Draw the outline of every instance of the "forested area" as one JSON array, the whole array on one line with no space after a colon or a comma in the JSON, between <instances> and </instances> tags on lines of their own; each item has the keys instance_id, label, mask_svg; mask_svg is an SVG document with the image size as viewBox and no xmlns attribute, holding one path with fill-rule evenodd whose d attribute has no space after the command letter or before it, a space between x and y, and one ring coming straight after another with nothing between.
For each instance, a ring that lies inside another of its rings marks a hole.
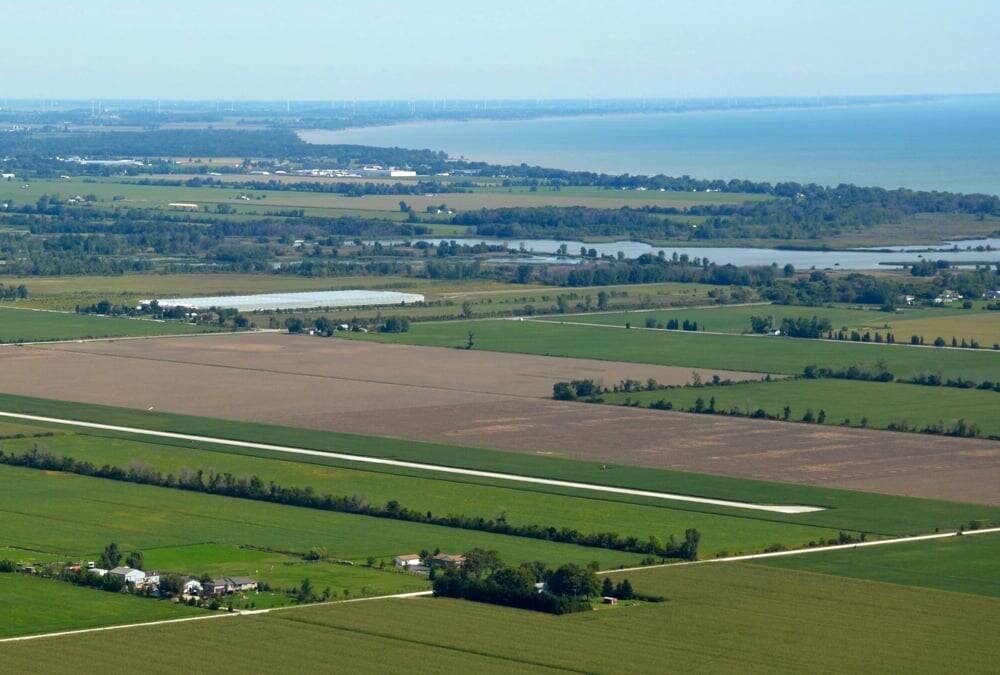
<instances>
[{"instance_id":1,"label":"forested area","mask_svg":"<svg viewBox=\"0 0 1000 675\"><path fill-rule=\"evenodd\" d=\"M502 237L567 238L616 236L650 240L776 239L816 239L863 231L877 225L900 222L919 213L969 214L983 217L1000 215L1000 198L994 196L865 188L843 185L832 188L788 183L776 186L769 192L783 198L732 205L693 206L684 211L673 208L654 207L607 209L580 207L497 208L459 213L452 219L454 223L474 227L478 235ZM697 223L688 223L676 216L700 216Z\"/></svg>"}]
</instances>

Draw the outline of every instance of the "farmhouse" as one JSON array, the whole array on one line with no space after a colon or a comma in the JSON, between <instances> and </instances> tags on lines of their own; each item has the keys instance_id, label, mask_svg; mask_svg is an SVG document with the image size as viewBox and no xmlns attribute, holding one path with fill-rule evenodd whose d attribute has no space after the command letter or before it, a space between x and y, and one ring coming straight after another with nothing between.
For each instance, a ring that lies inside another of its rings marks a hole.
<instances>
[{"instance_id":1,"label":"farmhouse","mask_svg":"<svg viewBox=\"0 0 1000 675\"><path fill-rule=\"evenodd\" d=\"M258 582L252 578L246 577L220 577L204 583L202 586L204 594L218 596L231 594L236 592L257 590L258 586Z\"/></svg>"},{"instance_id":2,"label":"farmhouse","mask_svg":"<svg viewBox=\"0 0 1000 675\"><path fill-rule=\"evenodd\" d=\"M395 557L393 562L396 567L401 568L415 567L421 565L421 559L419 555L415 554L403 554Z\"/></svg>"},{"instance_id":3,"label":"farmhouse","mask_svg":"<svg viewBox=\"0 0 1000 675\"><path fill-rule=\"evenodd\" d=\"M227 578L234 592L256 590L258 587L258 582L252 578L241 576L236 577L231 577Z\"/></svg>"},{"instance_id":4,"label":"farmhouse","mask_svg":"<svg viewBox=\"0 0 1000 675\"><path fill-rule=\"evenodd\" d=\"M146 573L141 570L123 566L112 568L108 573L111 576L121 578L127 584L136 586L140 586L144 584L146 580Z\"/></svg>"},{"instance_id":5,"label":"farmhouse","mask_svg":"<svg viewBox=\"0 0 1000 675\"><path fill-rule=\"evenodd\" d=\"M437 564L444 567L461 567L465 561L465 557L461 555L448 554L444 553L439 553L433 556L433 561Z\"/></svg>"},{"instance_id":6,"label":"farmhouse","mask_svg":"<svg viewBox=\"0 0 1000 675\"><path fill-rule=\"evenodd\" d=\"M183 582L181 594L183 596L193 597L201 595L203 588L201 582L196 579L188 579Z\"/></svg>"},{"instance_id":7,"label":"farmhouse","mask_svg":"<svg viewBox=\"0 0 1000 675\"><path fill-rule=\"evenodd\" d=\"M1000 299L1000 290L989 290L983 295L987 299Z\"/></svg>"},{"instance_id":8,"label":"farmhouse","mask_svg":"<svg viewBox=\"0 0 1000 675\"><path fill-rule=\"evenodd\" d=\"M171 209L196 211L200 208L198 204L192 203L172 202L167 205Z\"/></svg>"}]
</instances>

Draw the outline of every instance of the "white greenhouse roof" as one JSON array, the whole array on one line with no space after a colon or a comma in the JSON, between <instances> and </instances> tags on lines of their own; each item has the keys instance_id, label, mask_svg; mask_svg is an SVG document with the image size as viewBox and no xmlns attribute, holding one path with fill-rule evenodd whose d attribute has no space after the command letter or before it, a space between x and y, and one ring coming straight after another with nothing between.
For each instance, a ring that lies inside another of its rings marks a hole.
<instances>
[{"instance_id":1,"label":"white greenhouse roof","mask_svg":"<svg viewBox=\"0 0 1000 675\"><path fill-rule=\"evenodd\" d=\"M383 306L388 305L410 304L424 301L424 296L419 294L384 291L356 290L282 293L247 295L193 297L157 299L158 304L162 307L167 308L180 306L194 309L207 309L213 307L244 311L333 307Z\"/></svg>"}]
</instances>

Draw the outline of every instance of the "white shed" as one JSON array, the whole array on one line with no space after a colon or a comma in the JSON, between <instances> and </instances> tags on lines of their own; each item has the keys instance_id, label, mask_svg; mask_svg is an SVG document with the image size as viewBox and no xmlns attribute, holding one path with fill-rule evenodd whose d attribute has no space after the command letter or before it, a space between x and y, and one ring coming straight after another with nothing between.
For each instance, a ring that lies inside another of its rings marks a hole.
<instances>
[{"instance_id":1,"label":"white shed","mask_svg":"<svg viewBox=\"0 0 1000 675\"><path fill-rule=\"evenodd\" d=\"M405 554L394 557L394 564L396 567L403 568L413 567L421 565L421 559L419 555L415 554Z\"/></svg>"}]
</instances>

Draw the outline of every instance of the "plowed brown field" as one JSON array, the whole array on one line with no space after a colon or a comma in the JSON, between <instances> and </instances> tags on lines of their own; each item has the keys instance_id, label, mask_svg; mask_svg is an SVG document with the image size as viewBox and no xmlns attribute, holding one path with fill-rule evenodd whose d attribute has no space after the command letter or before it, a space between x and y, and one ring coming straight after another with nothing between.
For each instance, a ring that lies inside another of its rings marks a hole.
<instances>
[{"instance_id":1,"label":"plowed brown field","mask_svg":"<svg viewBox=\"0 0 1000 675\"><path fill-rule=\"evenodd\" d=\"M270 334L77 343L0 349L0 391L7 393L339 431L693 471L929 497L1000 504L1000 443L994 442L559 402L548 399L555 381L587 377L610 383L625 378L683 384L692 377L689 369L536 356L394 345ZM756 375L700 370L703 379L715 372L734 379Z\"/></svg>"}]
</instances>

